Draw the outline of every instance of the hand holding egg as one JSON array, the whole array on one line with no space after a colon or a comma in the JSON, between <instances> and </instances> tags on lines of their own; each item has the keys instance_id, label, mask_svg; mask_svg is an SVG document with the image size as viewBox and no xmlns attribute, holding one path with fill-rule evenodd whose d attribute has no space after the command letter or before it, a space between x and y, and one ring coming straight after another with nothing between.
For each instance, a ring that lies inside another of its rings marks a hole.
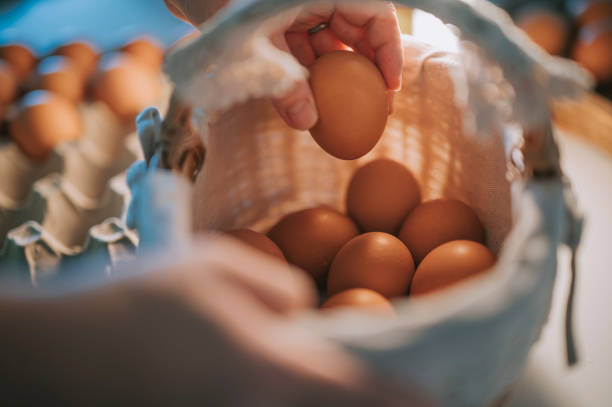
<instances>
[{"instance_id":1,"label":"hand holding egg","mask_svg":"<svg viewBox=\"0 0 612 407\"><path fill-rule=\"evenodd\" d=\"M403 63L400 29L395 9L392 3L382 2L354 5L336 4L331 3L306 6L280 30L272 34L271 41L279 48L294 55L302 65L311 68L322 55L341 50L352 50L376 64L381 74L383 91L395 91L401 89L401 74ZM319 120L321 113L317 108L316 97L307 81L300 81L287 94L273 101L275 107L285 122L294 129L305 130L313 128ZM222 0L212 1L184 0L165 0L166 4L175 15L196 25L203 23L227 2ZM383 107L386 114L391 112L391 93L387 92L387 103ZM342 75L342 67L335 66L338 75ZM345 100L351 102L351 95L345 95Z\"/></svg>"},{"instance_id":2,"label":"hand holding egg","mask_svg":"<svg viewBox=\"0 0 612 407\"><path fill-rule=\"evenodd\" d=\"M278 48L289 51L306 67L312 67L320 56L334 51L351 49L375 63L381 73L388 90L399 90L401 86L401 73L403 62L401 46L400 30L395 9L391 3L377 3L358 7L347 5L321 4L304 8L288 26L285 31L272 36L272 40ZM320 118L315 102L316 96L307 82L301 82L296 84L293 90L285 96L273 101L282 118L292 127L299 129L311 129Z\"/></svg>"}]
</instances>

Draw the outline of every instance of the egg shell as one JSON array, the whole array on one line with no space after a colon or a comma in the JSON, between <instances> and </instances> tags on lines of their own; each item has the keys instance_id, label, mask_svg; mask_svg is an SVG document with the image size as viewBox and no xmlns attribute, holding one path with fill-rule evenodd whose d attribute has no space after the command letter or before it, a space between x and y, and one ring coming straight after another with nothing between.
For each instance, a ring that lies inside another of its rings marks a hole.
<instances>
[{"instance_id":1,"label":"egg shell","mask_svg":"<svg viewBox=\"0 0 612 407\"><path fill-rule=\"evenodd\" d=\"M569 8L572 12L578 26L581 27L586 25L603 19L612 18L612 1L606 0L576 0L570 2Z\"/></svg>"},{"instance_id":2,"label":"egg shell","mask_svg":"<svg viewBox=\"0 0 612 407\"><path fill-rule=\"evenodd\" d=\"M346 160L359 158L374 148L384 131L389 113L388 92L384 78L374 63L365 57L354 52L344 51L334 51L320 57L310 68L310 82L319 116L319 120L310 132L315 141L328 153L335 157Z\"/></svg>"},{"instance_id":3,"label":"egg shell","mask_svg":"<svg viewBox=\"0 0 612 407\"><path fill-rule=\"evenodd\" d=\"M417 265L421 262L428 253L436 247L448 241L464 239L471 240L481 243L485 243L485 229L475 213L469 206L459 200L449 199L440 199L425 202L415 208L406 218L400 230L399 237L410 250Z\"/></svg>"},{"instance_id":4,"label":"egg shell","mask_svg":"<svg viewBox=\"0 0 612 407\"><path fill-rule=\"evenodd\" d=\"M129 42L122 47L121 50L133 56L138 61L147 67L159 72L163 61L164 51L161 45L154 39L147 37L139 37Z\"/></svg>"},{"instance_id":5,"label":"egg shell","mask_svg":"<svg viewBox=\"0 0 612 407\"><path fill-rule=\"evenodd\" d=\"M564 51L566 47L569 34L569 26L563 15L549 8L538 7L538 8L529 7L523 11L518 13L516 19L516 25L523 29L532 40L534 42L550 54L555 55L561 55Z\"/></svg>"},{"instance_id":6,"label":"egg shell","mask_svg":"<svg viewBox=\"0 0 612 407\"><path fill-rule=\"evenodd\" d=\"M373 231L379 231L393 234L397 233L408 213L421 203L421 195L419 186L414 176L404 165L390 159L382 158L373 161L361 167L353 174L347 190L346 200L347 212L350 217L354 219L362 231L368 232Z\"/></svg>"},{"instance_id":7,"label":"egg shell","mask_svg":"<svg viewBox=\"0 0 612 407\"><path fill-rule=\"evenodd\" d=\"M27 45L15 43L13 44L7 44L0 46L0 58L4 59L11 65L18 80L20 82L28 78L32 71L36 63L36 58L32 50Z\"/></svg>"},{"instance_id":8,"label":"egg shell","mask_svg":"<svg viewBox=\"0 0 612 407\"><path fill-rule=\"evenodd\" d=\"M337 293L328 299L320 308L324 310L343 308L352 308L378 315L385 316L394 316L395 312L393 307L389 301L383 296L373 290L362 288L354 288Z\"/></svg>"},{"instance_id":9,"label":"egg shell","mask_svg":"<svg viewBox=\"0 0 612 407\"><path fill-rule=\"evenodd\" d=\"M358 228L350 218L330 207L320 206L291 213L282 218L270 231L268 235L278 246L284 254L288 262L297 266L308 272L319 285L324 284L328 270L336 254L345 243L358 235Z\"/></svg>"},{"instance_id":10,"label":"egg shell","mask_svg":"<svg viewBox=\"0 0 612 407\"><path fill-rule=\"evenodd\" d=\"M495 258L489 249L482 244L467 240L457 240L442 244L429 253L423 260L415 272L410 289L410 296L417 296L429 293L448 287L461 281L479 274L491 268L495 263Z\"/></svg>"},{"instance_id":11,"label":"egg shell","mask_svg":"<svg viewBox=\"0 0 612 407\"><path fill-rule=\"evenodd\" d=\"M612 18L600 20L583 27L580 31L573 50L573 58L595 76L600 83L607 82L612 80Z\"/></svg>"},{"instance_id":12,"label":"egg shell","mask_svg":"<svg viewBox=\"0 0 612 407\"><path fill-rule=\"evenodd\" d=\"M55 55L63 56L71 60L79 71L84 79L89 78L96 68L99 58L100 53L97 47L91 43L83 40L77 40L65 44L57 48L54 52Z\"/></svg>"},{"instance_id":13,"label":"egg shell","mask_svg":"<svg viewBox=\"0 0 612 407\"><path fill-rule=\"evenodd\" d=\"M16 76L12 68L6 61L0 60L0 105L6 105L11 103L14 99L17 93L18 85L18 81Z\"/></svg>"},{"instance_id":14,"label":"egg shell","mask_svg":"<svg viewBox=\"0 0 612 407\"><path fill-rule=\"evenodd\" d=\"M227 232L227 234L254 248L259 250L286 263L286 259L279 247L269 238L265 235L248 229L238 229Z\"/></svg>"},{"instance_id":15,"label":"egg shell","mask_svg":"<svg viewBox=\"0 0 612 407\"><path fill-rule=\"evenodd\" d=\"M33 161L44 161L49 155L54 147L61 142L80 138L83 129L79 113L74 105L62 96L46 91L39 91L28 92L20 103L16 117L12 122L10 135L23 152Z\"/></svg>"},{"instance_id":16,"label":"egg shell","mask_svg":"<svg viewBox=\"0 0 612 407\"><path fill-rule=\"evenodd\" d=\"M95 98L104 102L117 116L120 120L126 123L132 123L140 112L147 107L156 103L161 95L161 85L157 74L148 69L142 67L132 56L122 53L114 53L101 58L99 69L93 80L92 89Z\"/></svg>"},{"instance_id":17,"label":"egg shell","mask_svg":"<svg viewBox=\"0 0 612 407\"><path fill-rule=\"evenodd\" d=\"M61 56L49 56L40 61L37 68L34 88L50 91L62 96L74 103L80 102L83 97L85 85L83 77L78 67L68 58Z\"/></svg>"},{"instance_id":18,"label":"egg shell","mask_svg":"<svg viewBox=\"0 0 612 407\"><path fill-rule=\"evenodd\" d=\"M411 253L405 245L397 238L389 234L381 232L370 232L355 237L342 247L336 256L330 269L327 284L327 294L332 295L351 288L367 288L375 291L387 298L399 297L407 293L415 268Z\"/></svg>"}]
</instances>

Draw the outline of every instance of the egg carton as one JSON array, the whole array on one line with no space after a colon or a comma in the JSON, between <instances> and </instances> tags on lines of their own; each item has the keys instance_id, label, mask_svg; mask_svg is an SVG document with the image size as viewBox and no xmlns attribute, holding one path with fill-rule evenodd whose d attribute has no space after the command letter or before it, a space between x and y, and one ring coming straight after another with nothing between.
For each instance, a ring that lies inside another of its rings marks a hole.
<instances>
[{"instance_id":1,"label":"egg carton","mask_svg":"<svg viewBox=\"0 0 612 407\"><path fill-rule=\"evenodd\" d=\"M62 244L36 221L28 221L9 232L0 254L4 266L3 281L10 280L20 282L27 282L37 285L51 280L59 275L59 271L67 268L70 264L80 260L86 256L91 259L95 256L98 266L93 270L101 270L106 274L111 274L117 265L126 260L134 257L137 244L137 238L134 233L128 230L119 218L109 218L101 223L89 228L85 244L81 247L67 250Z\"/></svg>"},{"instance_id":2,"label":"egg carton","mask_svg":"<svg viewBox=\"0 0 612 407\"><path fill-rule=\"evenodd\" d=\"M0 146L0 242L3 246L0 255L0 269L16 269L21 276L28 276L34 284L40 275L52 275L51 270L59 270L66 261L104 246L107 252L128 253L135 247L136 237L121 221L129 201L129 191L125 179L125 170L135 161L141 158L141 150L137 135L132 127L121 125L107 107L99 102L80 106L85 131L80 139L58 145L44 162L33 162L7 137L3 137ZM120 256L112 254L112 264Z\"/></svg>"}]
</instances>

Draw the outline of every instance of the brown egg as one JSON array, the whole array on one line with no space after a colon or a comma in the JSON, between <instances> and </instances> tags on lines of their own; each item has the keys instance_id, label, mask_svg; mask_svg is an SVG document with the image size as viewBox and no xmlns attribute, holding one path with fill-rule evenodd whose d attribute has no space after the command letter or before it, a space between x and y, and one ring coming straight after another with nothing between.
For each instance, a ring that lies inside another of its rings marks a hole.
<instances>
[{"instance_id":1,"label":"brown egg","mask_svg":"<svg viewBox=\"0 0 612 407\"><path fill-rule=\"evenodd\" d=\"M265 235L248 229L237 229L227 232L227 234L241 241L246 244L282 261L286 262L285 257L279 247L269 238Z\"/></svg>"},{"instance_id":2,"label":"brown egg","mask_svg":"<svg viewBox=\"0 0 612 407\"><path fill-rule=\"evenodd\" d=\"M120 120L126 123L133 122L136 116L145 108L156 103L161 95L161 86L158 76L150 70L142 67L134 58L127 54L121 53L113 53L102 58L98 71L95 75L92 85L94 97L106 103L109 108L115 113Z\"/></svg>"},{"instance_id":3,"label":"brown egg","mask_svg":"<svg viewBox=\"0 0 612 407\"><path fill-rule=\"evenodd\" d=\"M315 141L328 153L340 159L351 160L363 156L377 144L385 128L389 111L387 86L382 75L374 63L365 57L354 52L344 51L334 51L320 57L310 68L310 82L319 116L319 120L310 132Z\"/></svg>"},{"instance_id":4,"label":"brown egg","mask_svg":"<svg viewBox=\"0 0 612 407\"><path fill-rule=\"evenodd\" d=\"M285 216L271 229L268 235L281 249L289 263L296 265L311 274L318 284L323 284L329 268L338 250L347 242L358 234L358 228L350 218L330 207L321 206L296 212Z\"/></svg>"},{"instance_id":5,"label":"brown egg","mask_svg":"<svg viewBox=\"0 0 612 407\"><path fill-rule=\"evenodd\" d=\"M495 264L495 258L488 248L481 244L467 240L457 240L442 244L429 253L423 260L415 272L410 289L410 297L429 293L447 287L467 278L471 277L489 269Z\"/></svg>"},{"instance_id":6,"label":"brown egg","mask_svg":"<svg viewBox=\"0 0 612 407\"><path fill-rule=\"evenodd\" d=\"M76 107L62 96L46 91L32 91L24 96L19 105L17 116L11 124L11 136L27 157L35 161L43 161L48 157L55 145L64 141L76 139L82 135L82 124Z\"/></svg>"},{"instance_id":7,"label":"brown egg","mask_svg":"<svg viewBox=\"0 0 612 407\"><path fill-rule=\"evenodd\" d=\"M81 73L84 79L89 78L96 68L99 57L99 51L96 46L86 41L79 40L67 43L57 48L53 53L70 59Z\"/></svg>"},{"instance_id":8,"label":"brown egg","mask_svg":"<svg viewBox=\"0 0 612 407\"><path fill-rule=\"evenodd\" d=\"M363 231L379 231L393 234L397 233L408 213L420 203L421 198L419 185L410 171L403 165L392 160L383 158L371 162L358 169L354 174L349 184L346 197L347 214L354 219Z\"/></svg>"},{"instance_id":9,"label":"brown egg","mask_svg":"<svg viewBox=\"0 0 612 407\"><path fill-rule=\"evenodd\" d=\"M0 58L4 59L11 65L18 80L20 82L28 78L36 63L36 58L32 50L24 44L19 44L16 43L12 44L8 44L0 46Z\"/></svg>"},{"instance_id":10,"label":"brown egg","mask_svg":"<svg viewBox=\"0 0 612 407\"><path fill-rule=\"evenodd\" d=\"M518 13L515 21L517 26L524 30L529 37L538 45L551 55L560 55L565 51L569 33L569 26L563 15L549 8L540 7L536 8L528 6L528 8Z\"/></svg>"},{"instance_id":11,"label":"brown egg","mask_svg":"<svg viewBox=\"0 0 612 407\"><path fill-rule=\"evenodd\" d=\"M576 20L576 24L580 27L602 19L612 18L612 1L608 0L573 0L575 1L569 1L568 9L569 8Z\"/></svg>"},{"instance_id":12,"label":"brown egg","mask_svg":"<svg viewBox=\"0 0 612 407\"><path fill-rule=\"evenodd\" d=\"M129 42L122 47L122 51L126 52L134 57L146 67L153 68L156 72L160 70L163 61L164 51L161 45L154 39L146 37L140 37Z\"/></svg>"},{"instance_id":13,"label":"brown egg","mask_svg":"<svg viewBox=\"0 0 612 407\"><path fill-rule=\"evenodd\" d=\"M18 82L14 72L11 66L6 62L0 59L0 105L6 105L11 103L17 94Z\"/></svg>"},{"instance_id":14,"label":"brown egg","mask_svg":"<svg viewBox=\"0 0 612 407\"><path fill-rule=\"evenodd\" d=\"M398 297L407 293L415 268L411 253L401 241L392 235L380 232L370 232L355 237L340 249L334 260L330 269L327 284L327 295L333 295L346 289L357 288L367 288L375 291L388 298Z\"/></svg>"},{"instance_id":15,"label":"brown egg","mask_svg":"<svg viewBox=\"0 0 612 407\"><path fill-rule=\"evenodd\" d=\"M428 253L436 247L448 241L464 239L484 243L485 237L485 229L473 210L463 202L451 199L439 199L422 203L413 210L406 218L399 233L399 237L410 250L416 263L419 264Z\"/></svg>"},{"instance_id":16,"label":"brown egg","mask_svg":"<svg viewBox=\"0 0 612 407\"><path fill-rule=\"evenodd\" d=\"M580 31L573 50L573 58L579 63L593 74L599 82L603 83L612 80L612 18L608 19L600 20L583 27Z\"/></svg>"},{"instance_id":17,"label":"brown egg","mask_svg":"<svg viewBox=\"0 0 612 407\"><path fill-rule=\"evenodd\" d=\"M70 59L60 56L49 56L40 61L37 67L34 88L51 91L64 97L74 103L82 101L85 84L81 72Z\"/></svg>"},{"instance_id":18,"label":"brown egg","mask_svg":"<svg viewBox=\"0 0 612 407\"><path fill-rule=\"evenodd\" d=\"M383 296L373 290L361 288L355 288L340 292L332 296L321 306L321 309L354 308L370 313L385 316L394 316L395 312L390 302Z\"/></svg>"}]
</instances>

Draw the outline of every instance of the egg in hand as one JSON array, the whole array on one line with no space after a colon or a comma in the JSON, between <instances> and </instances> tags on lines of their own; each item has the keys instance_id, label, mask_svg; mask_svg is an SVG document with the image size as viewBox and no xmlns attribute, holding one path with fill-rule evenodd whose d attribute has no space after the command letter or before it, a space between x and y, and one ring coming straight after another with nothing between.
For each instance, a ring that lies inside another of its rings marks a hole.
<instances>
[{"instance_id":1,"label":"egg in hand","mask_svg":"<svg viewBox=\"0 0 612 407\"><path fill-rule=\"evenodd\" d=\"M315 141L330 155L345 160L357 159L372 150L380 139L386 126L389 110L389 102L388 91L385 80L376 65L367 58L354 52L346 51L334 51L320 57L310 69L310 83L313 93L319 119L310 132Z\"/></svg>"}]
</instances>

